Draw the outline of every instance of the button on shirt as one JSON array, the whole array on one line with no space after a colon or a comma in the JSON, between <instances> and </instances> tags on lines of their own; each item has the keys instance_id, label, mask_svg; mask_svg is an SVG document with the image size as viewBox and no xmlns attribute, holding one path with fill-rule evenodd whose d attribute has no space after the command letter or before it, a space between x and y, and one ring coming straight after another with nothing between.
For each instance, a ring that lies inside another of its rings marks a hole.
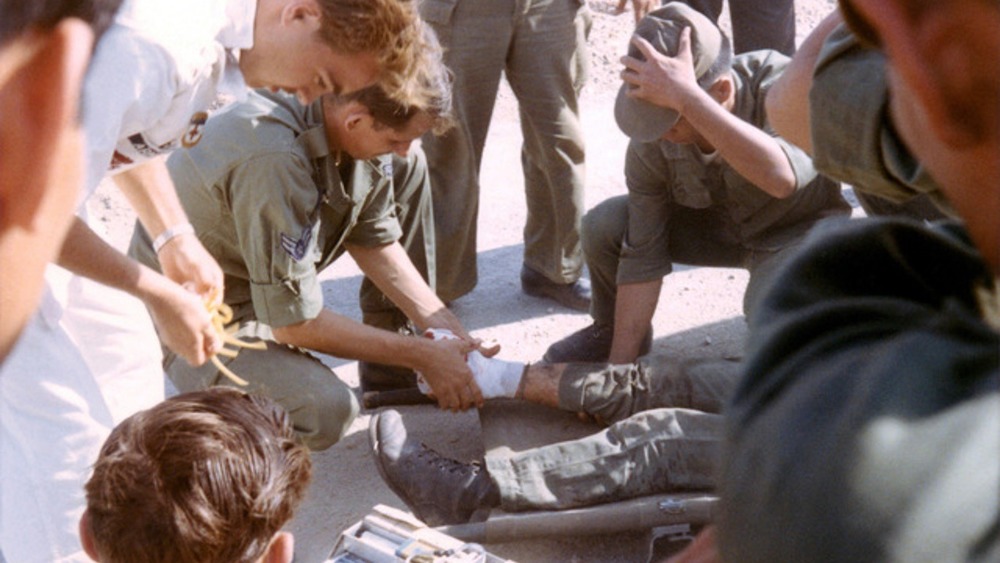
<instances>
[{"instance_id":1,"label":"button on shirt","mask_svg":"<svg viewBox=\"0 0 1000 563\"><path fill-rule=\"evenodd\" d=\"M340 166L328 146L323 125L322 100L303 108L292 96L260 90L249 94L247 100L210 119L199 145L172 153L167 163L180 199L204 246L216 259L225 273L225 301L240 313L250 302L255 319L275 328L316 318L323 307L323 296L317 275L345 251L345 243L368 247L384 245L398 240L402 233L395 215L392 194L392 159L388 156L358 162L345 157ZM130 253L151 267L158 267L147 236L140 244L135 238Z\"/></svg>"},{"instance_id":2,"label":"button on shirt","mask_svg":"<svg viewBox=\"0 0 1000 563\"><path fill-rule=\"evenodd\" d=\"M153 157L176 149L187 132L195 138L211 107L221 95L240 97L245 95L246 87L238 66L239 50L252 48L256 0L125 0L112 25L98 44L84 87L84 125L89 146L85 197L89 196L106 174L122 171Z\"/></svg>"}]
</instances>

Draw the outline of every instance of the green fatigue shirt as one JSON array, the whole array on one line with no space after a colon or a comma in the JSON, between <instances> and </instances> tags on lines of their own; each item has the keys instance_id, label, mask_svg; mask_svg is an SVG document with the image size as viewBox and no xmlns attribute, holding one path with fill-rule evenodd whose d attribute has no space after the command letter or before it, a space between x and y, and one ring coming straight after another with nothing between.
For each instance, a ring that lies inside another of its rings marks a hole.
<instances>
[{"instance_id":1,"label":"green fatigue shirt","mask_svg":"<svg viewBox=\"0 0 1000 563\"><path fill-rule=\"evenodd\" d=\"M740 381L726 410L726 444L719 493L724 502L719 526L722 555L743 561L1000 561L1000 334L997 323L996 278L958 226L876 218L858 221L820 223L785 267L749 324L749 339Z\"/></svg>"},{"instance_id":2,"label":"green fatigue shirt","mask_svg":"<svg viewBox=\"0 0 1000 563\"><path fill-rule=\"evenodd\" d=\"M393 206L391 157L386 156L356 162L346 157L338 167L339 154L331 154L326 137L320 100L304 108L290 96L257 90L245 102L208 120L203 139L191 149L176 151L166 162L180 199L203 244L225 273L225 302L234 308L240 321L252 313L259 322L278 328L317 318L323 306L323 295L317 275L343 253L345 243L371 247L395 242L402 235ZM134 254L147 265L159 268L147 236L138 246L133 239Z\"/></svg>"},{"instance_id":3,"label":"green fatigue shirt","mask_svg":"<svg viewBox=\"0 0 1000 563\"><path fill-rule=\"evenodd\" d=\"M698 210L720 205L731 220L730 238L738 241L751 251L773 252L800 238L816 220L828 214L846 213L848 209L837 183L818 175L809 156L800 149L775 135L766 122L764 100L767 89L780 75L790 59L776 51L755 51L735 57L732 70L735 89L734 115L773 135L787 157L796 178L796 192L788 198L781 199L771 196L744 178L718 155L704 155L696 145L659 141L648 143L630 142L626 156L625 171L628 194L628 228L619 262L617 283L637 283L663 277L672 271L672 261L667 250L670 236L683 236L669 228L671 212L675 205Z\"/></svg>"},{"instance_id":4,"label":"green fatigue shirt","mask_svg":"<svg viewBox=\"0 0 1000 563\"><path fill-rule=\"evenodd\" d=\"M954 216L954 212L935 182L903 143L890 118L888 88L885 73L885 56L881 51L864 48L845 26L841 25L832 32L825 41L815 67L810 97L810 124L815 165L821 172L866 192L899 203L926 192L942 211Z\"/></svg>"}]
</instances>

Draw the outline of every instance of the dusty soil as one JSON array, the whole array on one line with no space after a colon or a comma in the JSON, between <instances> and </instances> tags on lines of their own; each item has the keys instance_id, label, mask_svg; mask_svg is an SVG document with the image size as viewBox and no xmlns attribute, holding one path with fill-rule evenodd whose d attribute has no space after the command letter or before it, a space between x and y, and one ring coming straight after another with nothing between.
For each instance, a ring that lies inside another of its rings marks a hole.
<instances>
[{"instance_id":1,"label":"dusty soil","mask_svg":"<svg viewBox=\"0 0 1000 563\"><path fill-rule=\"evenodd\" d=\"M453 309L474 336L497 340L503 347L502 358L536 362L549 344L590 323L590 317L520 293L519 278L525 210L519 156L521 138L515 102L508 89L499 98L484 155L479 250L480 283L476 290L453 303ZM305 563L323 561L341 531L368 514L376 503L406 508L378 477L369 453L366 432L371 413L362 412L340 444L314 455L315 477L307 499L291 526L297 538L296 562ZM741 297L748 277L742 270L682 267L665 280L655 316L655 351L686 356L739 356L746 329L741 314ZM634 22L631 12L615 14L616 0L589 0L595 21L590 39L592 70L581 100L581 113L587 137L588 178L586 199L588 208L611 196L625 192L622 172L626 139L615 126L612 111L614 97L620 83L618 59L625 50ZM514 542L487 546L493 553L525 562L566 561L643 561L645 556L638 534ZM401 407L407 425L425 442L457 458L471 460L483 455L477 413L450 414L429 406ZM361 279L359 269L348 259L341 260L321 276L328 307L360 319L356 298ZM134 218L112 187L104 186L90 202L90 212L105 222L113 242L124 246ZM799 41L835 6L835 0L800 0L796 5ZM349 384L358 386L356 362L326 357L327 363ZM720 24L728 31L728 15L724 13Z\"/></svg>"}]
</instances>

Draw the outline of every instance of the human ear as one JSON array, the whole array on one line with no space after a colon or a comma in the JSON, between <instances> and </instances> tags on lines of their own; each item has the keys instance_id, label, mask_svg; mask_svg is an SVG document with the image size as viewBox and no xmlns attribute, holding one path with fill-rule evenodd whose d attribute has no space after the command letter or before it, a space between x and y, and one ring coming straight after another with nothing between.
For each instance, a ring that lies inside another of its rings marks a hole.
<instances>
[{"instance_id":1,"label":"human ear","mask_svg":"<svg viewBox=\"0 0 1000 563\"><path fill-rule=\"evenodd\" d=\"M292 563L294 555L294 537L290 532L282 531L277 534L272 539L268 547L267 551L262 559L262 563Z\"/></svg>"},{"instance_id":2,"label":"human ear","mask_svg":"<svg viewBox=\"0 0 1000 563\"><path fill-rule=\"evenodd\" d=\"M943 139L959 146L981 143L988 140L996 141L1000 131L1000 75L996 68L1000 47L1000 11L981 2L967 2L968 6L949 10L934 10L919 20L916 31L918 44L923 48L920 55L939 94L941 109L930 113L935 125L941 130Z\"/></svg>"},{"instance_id":3,"label":"human ear","mask_svg":"<svg viewBox=\"0 0 1000 563\"><path fill-rule=\"evenodd\" d=\"M89 557L95 561L99 561L99 557L95 543L90 522L89 510L85 510L81 517L78 527L79 534L82 546Z\"/></svg>"},{"instance_id":4,"label":"human ear","mask_svg":"<svg viewBox=\"0 0 1000 563\"><path fill-rule=\"evenodd\" d=\"M0 129L0 226L8 228L14 225L32 229L45 196L64 163L57 162L66 133L77 128L81 86L90 57L93 39L92 29L79 19L66 19L48 32L19 37L4 47L3 58L14 57L19 68L9 70L0 86L0 115L4 116Z\"/></svg>"},{"instance_id":5,"label":"human ear","mask_svg":"<svg viewBox=\"0 0 1000 563\"><path fill-rule=\"evenodd\" d=\"M354 131L368 119L372 119L370 115L365 109L355 109L348 112L344 119L344 125L347 131Z\"/></svg>"},{"instance_id":6,"label":"human ear","mask_svg":"<svg viewBox=\"0 0 1000 563\"><path fill-rule=\"evenodd\" d=\"M295 0L284 5L281 12L281 20L283 24L302 23L307 23L311 26L318 29L321 21L322 13L317 3L313 0Z\"/></svg>"},{"instance_id":7,"label":"human ear","mask_svg":"<svg viewBox=\"0 0 1000 563\"><path fill-rule=\"evenodd\" d=\"M727 77L723 77L718 80L708 88L708 92L711 97L721 104L726 102L734 93L734 85L732 79Z\"/></svg>"}]
</instances>

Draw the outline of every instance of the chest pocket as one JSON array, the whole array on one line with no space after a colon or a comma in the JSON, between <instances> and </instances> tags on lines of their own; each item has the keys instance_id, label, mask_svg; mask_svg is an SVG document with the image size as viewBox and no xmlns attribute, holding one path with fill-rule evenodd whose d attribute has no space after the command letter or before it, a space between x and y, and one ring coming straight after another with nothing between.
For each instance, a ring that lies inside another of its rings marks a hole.
<instances>
[{"instance_id":1,"label":"chest pocket","mask_svg":"<svg viewBox=\"0 0 1000 563\"><path fill-rule=\"evenodd\" d=\"M296 140L312 163L313 179L317 192L316 204L310 213L310 223L316 231L316 247L321 256L316 258L320 270L337 255L333 251L340 246L345 235L343 226L352 214L353 202L345 191L341 176L333 157L330 153L323 128L319 125L302 133ZM327 257L326 263L321 257Z\"/></svg>"},{"instance_id":2,"label":"chest pocket","mask_svg":"<svg viewBox=\"0 0 1000 563\"><path fill-rule=\"evenodd\" d=\"M713 202L710 186L714 183L712 178L708 176L704 165L687 160L676 160L671 163L672 177L671 195L675 203L689 208L702 209L709 207Z\"/></svg>"}]
</instances>

